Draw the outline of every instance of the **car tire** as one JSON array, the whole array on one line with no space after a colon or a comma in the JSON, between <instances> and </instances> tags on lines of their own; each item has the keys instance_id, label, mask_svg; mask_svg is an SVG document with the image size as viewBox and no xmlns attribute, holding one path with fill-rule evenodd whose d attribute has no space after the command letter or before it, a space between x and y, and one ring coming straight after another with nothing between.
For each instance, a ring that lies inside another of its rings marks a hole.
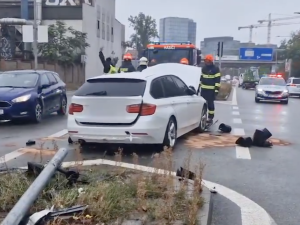
<instances>
[{"instance_id":1,"label":"car tire","mask_svg":"<svg viewBox=\"0 0 300 225\"><path fill-rule=\"evenodd\" d=\"M61 98L60 107L58 111L57 110L57 114L62 116L66 115L67 111L67 100L65 96L62 96Z\"/></svg>"},{"instance_id":2,"label":"car tire","mask_svg":"<svg viewBox=\"0 0 300 225\"><path fill-rule=\"evenodd\" d=\"M72 141L71 137L68 137L68 142L69 144L73 144L73 139Z\"/></svg>"},{"instance_id":3,"label":"car tire","mask_svg":"<svg viewBox=\"0 0 300 225\"><path fill-rule=\"evenodd\" d=\"M204 105L202 109L200 121L199 126L196 128L196 132L201 133L205 132L207 124L208 115L207 114L207 107L204 103Z\"/></svg>"},{"instance_id":4,"label":"car tire","mask_svg":"<svg viewBox=\"0 0 300 225\"><path fill-rule=\"evenodd\" d=\"M171 117L169 120L165 133L164 139L163 142L163 147L174 148L176 143L177 137L177 127L176 122L174 117Z\"/></svg>"},{"instance_id":5,"label":"car tire","mask_svg":"<svg viewBox=\"0 0 300 225\"><path fill-rule=\"evenodd\" d=\"M34 108L33 122L38 123L40 123L42 120L43 113L43 109L42 105L40 101L37 101Z\"/></svg>"},{"instance_id":6,"label":"car tire","mask_svg":"<svg viewBox=\"0 0 300 225\"><path fill-rule=\"evenodd\" d=\"M255 102L258 103L260 102L259 99L255 98Z\"/></svg>"}]
</instances>

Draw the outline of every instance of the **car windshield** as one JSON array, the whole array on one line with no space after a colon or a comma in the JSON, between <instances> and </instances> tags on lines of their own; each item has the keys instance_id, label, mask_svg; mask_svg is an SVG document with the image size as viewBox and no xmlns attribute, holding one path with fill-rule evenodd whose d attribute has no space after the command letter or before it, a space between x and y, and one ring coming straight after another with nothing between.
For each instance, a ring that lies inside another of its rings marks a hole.
<instances>
[{"instance_id":1,"label":"car windshield","mask_svg":"<svg viewBox=\"0 0 300 225\"><path fill-rule=\"evenodd\" d=\"M156 64L165 63L178 63L182 60L181 59L185 58L189 59L190 57L189 58L190 49L150 49L148 50L149 54L149 61L153 60L154 58Z\"/></svg>"},{"instance_id":2,"label":"car windshield","mask_svg":"<svg viewBox=\"0 0 300 225\"><path fill-rule=\"evenodd\" d=\"M284 80L285 79L277 78L262 78L259 83L259 85L272 85L281 86L285 86L286 84Z\"/></svg>"},{"instance_id":3,"label":"car windshield","mask_svg":"<svg viewBox=\"0 0 300 225\"><path fill-rule=\"evenodd\" d=\"M1 73L0 76L0 88L3 87L23 88L28 88L35 87L38 80L38 75L39 74L30 72L29 73L21 72L12 73L14 72L8 72L6 73Z\"/></svg>"}]
</instances>

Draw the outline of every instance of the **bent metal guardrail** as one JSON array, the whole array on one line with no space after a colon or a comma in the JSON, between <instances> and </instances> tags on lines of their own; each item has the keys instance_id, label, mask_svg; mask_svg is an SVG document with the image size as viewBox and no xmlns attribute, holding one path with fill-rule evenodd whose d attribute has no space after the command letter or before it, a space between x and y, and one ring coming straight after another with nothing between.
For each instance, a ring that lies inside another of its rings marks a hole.
<instances>
[{"instance_id":1,"label":"bent metal guardrail","mask_svg":"<svg viewBox=\"0 0 300 225\"><path fill-rule=\"evenodd\" d=\"M30 208L31 206L38 197L38 196L48 183L56 171L60 166L64 159L67 155L68 151L66 148L61 148L54 156L27 190L19 200L0 225L15 225L19 224Z\"/></svg>"}]
</instances>

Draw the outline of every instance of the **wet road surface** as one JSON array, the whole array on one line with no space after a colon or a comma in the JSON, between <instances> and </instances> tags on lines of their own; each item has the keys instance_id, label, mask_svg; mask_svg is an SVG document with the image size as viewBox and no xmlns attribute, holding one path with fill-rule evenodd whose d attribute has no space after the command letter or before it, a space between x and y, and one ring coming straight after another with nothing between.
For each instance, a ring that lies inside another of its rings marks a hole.
<instances>
[{"instance_id":1,"label":"wet road surface","mask_svg":"<svg viewBox=\"0 0 300 225\"><path fill-rule=\"evenodd\" d=\"M296 188L300 185L300 181L297 175L299 168L298 159L300 155L299 151L300 141L298 128L300 124L298 119L300 99L294 98L290 99L289 105L285 105L270 103L254 103L254 90L246 90L236 89L236 97L232 97L232 101L216 103L216 119L232 126L233 130L230 136L190 135L186 138L181 138L174 150L175 167L182 166L191 151L193 155L191 164L198 165L205 162L205 179L225 186L236 191L249 198L264 208L275 220L278 225L294 225L299 224L300 216L298 212L300 207L296 200L300 197L300 191ZM28 161L46 162L52 157L56 149L62 147L68 148L70 152L65 161L89 160L102 158L114 160L114 156L105 154L106 146L87 146L80 151L67 143L67 135L64 135L66 127L66 117L59 117L55 115L51 115L38 125L28 124L20 125L4 124L0 125L0 156L6 155L2 161L6 161L6 167L18 167L25 166ZM243 214L239 206L220 195L214 195L214 225L241 225ZM238 148L233 144L237 136L244 135L252 137L255 129L262 129L266 127L271 131L275 139L273 148L261 148L253 147L249 149ZM141 147L133 150L139 155L139 164L146 165L151 165L152 155L156 152L151 148ZM28 139L37 139L37 146L22 149ZM124 149L123 161L132 162L131 150ZM217 124L214 129L218 128Z\"/></svg>"}]
</instances>

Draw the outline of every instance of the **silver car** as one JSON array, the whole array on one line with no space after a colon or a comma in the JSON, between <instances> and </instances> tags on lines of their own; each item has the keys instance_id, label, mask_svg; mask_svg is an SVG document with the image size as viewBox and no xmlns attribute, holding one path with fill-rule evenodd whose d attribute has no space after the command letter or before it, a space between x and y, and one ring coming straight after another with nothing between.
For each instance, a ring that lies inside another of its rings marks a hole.
<instances>
[{"instance_id":1,"label":"silver car","mask_svg":"<svg viewBox=\"0 0 300 225\"><path fill-rule=\"evenodd\" d=\"M289 91L289 95L291 96L295 96L300 97L300 78L292 77L287 80L287 86Z\"/></svg>"},{"instance_id":2,"label":"silver car","mask_svg":"<svg viewBox=\"0 0 300 225\"><path fill-rule=\"evenodd\" d=\"M278 77L272 76L270 77L265 77L261 78L257 86L256 85L255 98L255 102L266 101L278 101L284 104L288 104L288 100L289 94L286 84L285 80L281 77Z\"/></svg>"}]
</instances>

